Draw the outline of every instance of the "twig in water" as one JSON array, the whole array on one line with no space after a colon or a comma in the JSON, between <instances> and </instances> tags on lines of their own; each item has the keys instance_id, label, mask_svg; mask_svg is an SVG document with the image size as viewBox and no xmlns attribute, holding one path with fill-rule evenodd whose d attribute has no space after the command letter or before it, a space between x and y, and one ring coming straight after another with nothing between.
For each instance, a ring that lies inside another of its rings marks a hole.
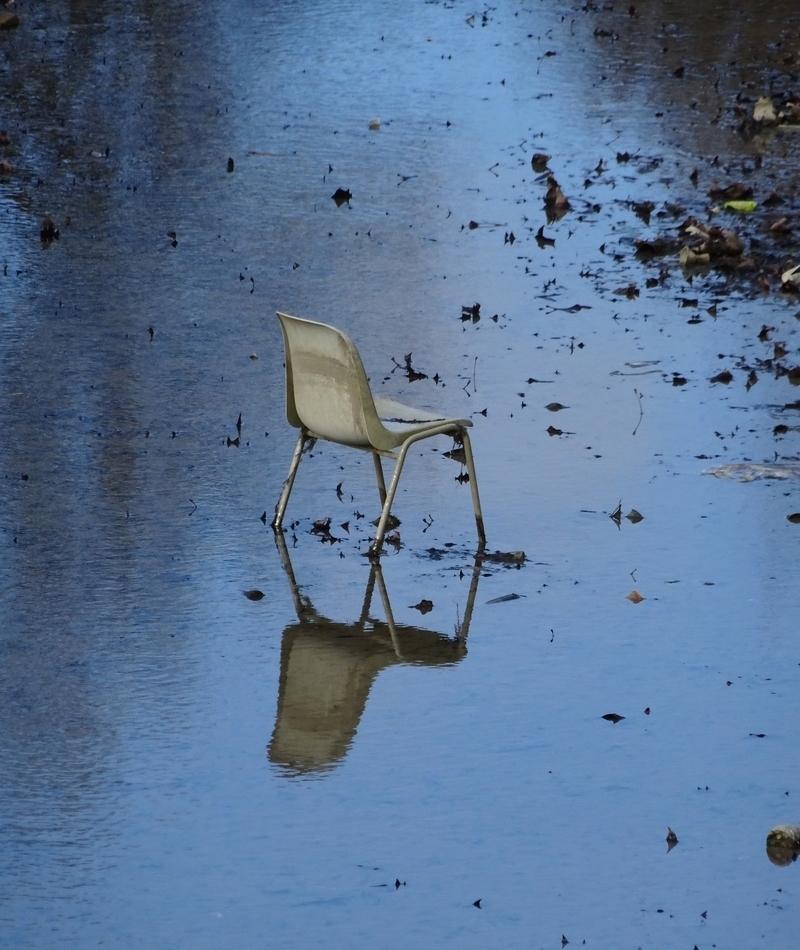
<instances>
[{"instance_id":1,"label":"twig in water","mask_svg":"<svg viewBox=\"0 0 800 950\"><path fill-rule=\"evenodd\" d=\"M642 396L637 389L634 389L634 392L639 402L639 418L637 422L636 426L633 431L632 435L635 436L637 432L643 417Z\"/></svg>"}]
</instances>

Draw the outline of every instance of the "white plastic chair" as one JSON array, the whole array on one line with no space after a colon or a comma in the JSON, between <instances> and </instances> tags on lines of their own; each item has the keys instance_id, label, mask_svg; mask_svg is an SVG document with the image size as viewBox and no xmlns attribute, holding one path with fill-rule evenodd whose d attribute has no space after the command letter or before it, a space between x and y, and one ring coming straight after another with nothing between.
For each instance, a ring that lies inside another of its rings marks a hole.
<instances>
[{"instance_id":1,"label":"white plastic chair","mask_svg":"<svg viewBox=\"0 0 800 950\"><path fill-rule=\"evenodd\" d=\"M451 435L463 444L477 528L480 550L485 546L485 533L470 441L466 429L472 426L471 420L447 418L413 408L388 399L373 396L357 348L345 334L334 327L278 312L285 349L287 419L300 433L283 491L276 506L272 527L280 530L302 454L317 438L370 452L374 461L382 509L375 537L369 549L370 557L379 555L403 465L409 448L418 441L441 434ZM387 492L381 461L382 456L397 460Z\"/></svg>"}]
</instances>

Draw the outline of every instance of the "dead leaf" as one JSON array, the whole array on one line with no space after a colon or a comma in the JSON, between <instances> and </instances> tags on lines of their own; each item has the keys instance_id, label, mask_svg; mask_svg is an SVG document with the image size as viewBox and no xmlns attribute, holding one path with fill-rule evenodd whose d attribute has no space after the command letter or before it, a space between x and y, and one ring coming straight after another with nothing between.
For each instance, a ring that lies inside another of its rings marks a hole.
<instances>
[{"instance_id":1,"label":"dead leaf","mask_svg":"<svg viewBox=\"0 0 800 950\"><path fill-rule=\"evenodd\" d=\"M710 382L715 383L721 383L727 385L732 381L733 377L730 371L726 369L718 374L714 377L710 379Z\"/></svg>"},{"instance_id":2,"label":"dead leaf","mask_svg":"<svg viewBox=\"0 0 800 950\"><path fill-rule=\"evenodd\" d=\"M486 602L487 605L500 603L512 601L527 596L525 595L520 595L516 593L512 593L504 595L492 599Z\"/></svg>"},{"instance_id":3,"label":"dead leaf","mask_svg":"<svg viewBox=\"0 0 800 950\"><path fill-rule=\"evenodd\" d=\"M668 827L668 834L666 838L666 841L668 845L668 853L678 844L678 840L677 836L673 830Z\"/></svg>"},{"instance_id":4,"label":"dead leaf","mask_svg":"<svg viewBox=\"0 0 800 950\"><path fill-rule=\"evenodd\" d=\"M626 594L626 599L629 599L632 603L636 604L640 603L646 599L637 591L633 589L627 596Z\"/></svg>"},{"instance_id":5,"label":"dead leaf","mask_svg":"<svg viewBox=\"0 0 800 950\"><path fill-rule=\"evenodd\" d=\"M777 114L770 98L768 97L762 97L756 101L753 113L753 118L756 122L760 122L766 124L773 124L777 122L778 118Z\"/></svg>"},{"instance_id":6,"label":"dead leaf","mask_svg":"<svg viewBox=\"0 0 800 950\"><path fill-rule=\"evenodd\" d=\"M544 408L552 412L557 412L570 407L566 406L557 402L552 402L547 404Z\"/></svg>"},{"instance_id":7,"label":"dead leaf","mask_svg":"<svg viewBox=\"0 0 800 950\"><path fill-rule=\"evenodd\" d=\"M632 299L639 296L640 291L639 290L635 283L630 283L629 285L618 288L613 293L618 296L623 296L629 299Z\"/></svg>"},{"instance_id":8,"label":"dead leaf","mask_svg":"<svg viewBox=\"0 0 800 950\"><path fill-rule=\"evenodd\" d=\"M610 713L602 716L601 718L614 724L616 724L621 721L626 717L614 713Z\"/></svg>"},{"instance_id":9,"label":"dead leaf","mask_svg":"<svg viewBox=\"0 0 800 950\"><path fill-rule=\"evenodd\" d=\"M785 234L791 233L792 227L788 217L784 216L772 223L769 228L770 232L774 233Z\"/></svg>"},{"instance_id":10,"label":"dead leaf","mask_svg":"<svg viewBox=\"0 0 800 950\"><path fill-rule=\"evenodd\" d=\"M630 204L631 206L637 216L644 221L645 224L649 225L651 213L655 210L655 204L651 201L634 202Z\"/></svg>"},{"instance_id":11,"label":"dead leaf","mask_svg":"<svg viewBox=\"0 0 800 950\"><path fill-rule=\"evenodd\" d=\"M800 289L800 265L797 265L788 269L781 274L781 282L787 287L793 289Z\"/></svg>"},{"instance_id":12,"label":"dead leaf","mask_svg":"<svg viewBox=\"0 0 800 950\"><path fill-rule=\"evenodd\" d=\"M421 614L425 615L434 609L434 605L433 602L427 599L422 599L419 603L414 605L410 605L410 609L414 609L419 610Z\"/></svg>"},{"instance_id":13,"label":"dead leaf","mask_svg":"<svg viewBox=\"0 0 800 950\"><path fill-rule=\"evenodd\" d=\"M339 187L331 197L336 203L337 207L341 207L345 203L349 204L352 197L351 191Z\"/></svg>"},{"instance_id":14,"label":"dead leaf","mask_svg":"<svg viewBox=\"0 0 800 950\"><path fill-rule=\"evenodd\" d=\"M466 305L462 305L461 311L462 309L461 317L462 323L471 320L474 324L480 320L480 313L481 305L477 301L474 305L470 306Z\"/></svg>"},{"instance_id":15,"label":"dead leaf","mask_svg":"<svg viewBox=\"0 0 800 950\"><path fill-rule=\"evenodd\" d=\"M625 516L632 524L636 524L644 520L644 516L639 512L635 509L631 509L631 511Z\"/></svg>"},{"instance_id":16,"label":"dead leaf","mask_svg":"<svg viewBox=\"0 0 800 950\"><path fill-rule=\"evenodd\" d=\"M681 250L679 260L681 266L701 265L710 263L710 256L706 253L698 253L685 245Z\"/></svg>"},{"instance_id":17,"label":"dead leaf","mask_svg":"<svg viewBox=\"0 0 800 950\"><path fill-rule=\"evenodd\" d=\"M725 187L721 187L715 182L713 182L708 193L712 199L723 201L748 199L752 197L752 187L740 182L733 183Z\"/></svg>"},{"instance_id":18,"label":"dead leaf","mask_svg":"<svg viewBox=\"0 0 800 950\"><path fill-rule=\"evenodd\" d=\"M245 597L252 601L258 601L264 598L264 593L257 589L251 589L243 592Z\"/></svg>"},{"instance_id":19,"label":"dead leaf","mask_svg":"<svg viewBox=\"0 0 800 950\"><path fill-rule=\"evenodd\" d=\"M787 520L794 524L800 524L800 513L794 513L787 516Z\"/></svg>"},{"instance_id":20,"label":"dead leaf","mask_svg":"<svg viewBox=\"0 0 800 950\"><path fill-rule=\"evenodd\" d=\"M544 153L534 153L531 160L531 164L534 171L538 174L544 173L547 169L547 164L549 161L551 156Z\"/></svg>"},{"instance_id":21,"label":"dead leaf","mask_svg":"<svg viewBox=\"0 0 800 950\"><path fill-rule=\"evenodd\" d=\"M544 202L547 213L548 222L552 223L553 221L557 220L570 210L571 206L553 175L549 174L547 179L548 183L548 188L546 193Z\"/></svg>"},{"instance_id":22,"label":"dead leaf","mask_svg":"<svg viewBox=\"0 0 800 950\"><path fill-rule=\"evenodd\" d=\"M502 552L498 551L491 553L487 553L482 556L483 560L488 562L515 565L521 565L527 560L524 551Z\"/></svg>"},{"instance_id":23,"label":"dead leaf","mask_svg":"<svg viewBox=\"0 0 800 950\"><path fill-rule=\"evenodd\" d=\"M563 434L563 430L561 430L551 425L546 430L549 436L559 436Z\"/></svg>"},{"instance_id":24,"label":"dead leaf","mask_svg":"<svg viewBox=\"0 0 800 950\"><path fill-rule=\"evenodd\" d=\"M542 248L549 246L555 247L556 240L545 236L543 230L544 226L542 225L536 233L535 238L539 247Z\"/></svg>"}]
</instances>

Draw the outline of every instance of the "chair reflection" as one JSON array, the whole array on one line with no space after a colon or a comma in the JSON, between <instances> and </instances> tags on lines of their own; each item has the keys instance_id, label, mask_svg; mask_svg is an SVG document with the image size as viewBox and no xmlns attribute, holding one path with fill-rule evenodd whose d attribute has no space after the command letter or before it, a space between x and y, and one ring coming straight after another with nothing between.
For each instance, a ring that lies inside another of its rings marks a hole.
<instances>
[{"instance_id":1,"label":"chair reflection","mask_svg":"<svg viewBox=\"0 0 800 950\"><path fill-rule=\"evenodd\" d=\"M275 725L268 749L269 760L290 776L329 771L344 758L356 732L373 681L380 671L395 664L442 666L457 664L467 654L466 642L480 574L481 559L476 557L463 618L453 638L430 630L395 623L380 564L372 562L360 616L356 622L335 622L318 613L308 597L300 593L282 532L276 532L276 540L293 597L297 620L286 627L282 639L278 705ZM381 622L369 615L376 585L387 620Z\"/></svg>"}]
</instances>

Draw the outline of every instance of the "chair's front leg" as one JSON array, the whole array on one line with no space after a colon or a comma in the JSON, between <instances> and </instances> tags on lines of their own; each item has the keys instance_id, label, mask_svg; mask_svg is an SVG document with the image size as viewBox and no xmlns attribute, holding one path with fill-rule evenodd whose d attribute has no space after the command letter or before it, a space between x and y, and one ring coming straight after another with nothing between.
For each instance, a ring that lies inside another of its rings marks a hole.
<instances>
[{"instance_id":1,"label":"chair's front leg","mask_svg":"<svg viewBox=\"0 0 800 950\"><path fill-rule=\"evenodd\" d=\"M412 439L403 445L399 453L390 484L383 506L375 537L369 549L370 558L379 557L389 516L408 448L416 440Z\"/></svg>"},{"instance_id":2,"label":"chair's front leg","mask_svg":"<svg viewBox=\"0 0 800 950\"><path fill-rule=\"evenodd\" d=\"M292 489L296 475L306 443L310 438L304 428L302 428L297 442L287 478L284 483L283 490L275 509L275 516L271 525L274 530L280 530L285 512Z\"/></svg>"}]
</instances>

